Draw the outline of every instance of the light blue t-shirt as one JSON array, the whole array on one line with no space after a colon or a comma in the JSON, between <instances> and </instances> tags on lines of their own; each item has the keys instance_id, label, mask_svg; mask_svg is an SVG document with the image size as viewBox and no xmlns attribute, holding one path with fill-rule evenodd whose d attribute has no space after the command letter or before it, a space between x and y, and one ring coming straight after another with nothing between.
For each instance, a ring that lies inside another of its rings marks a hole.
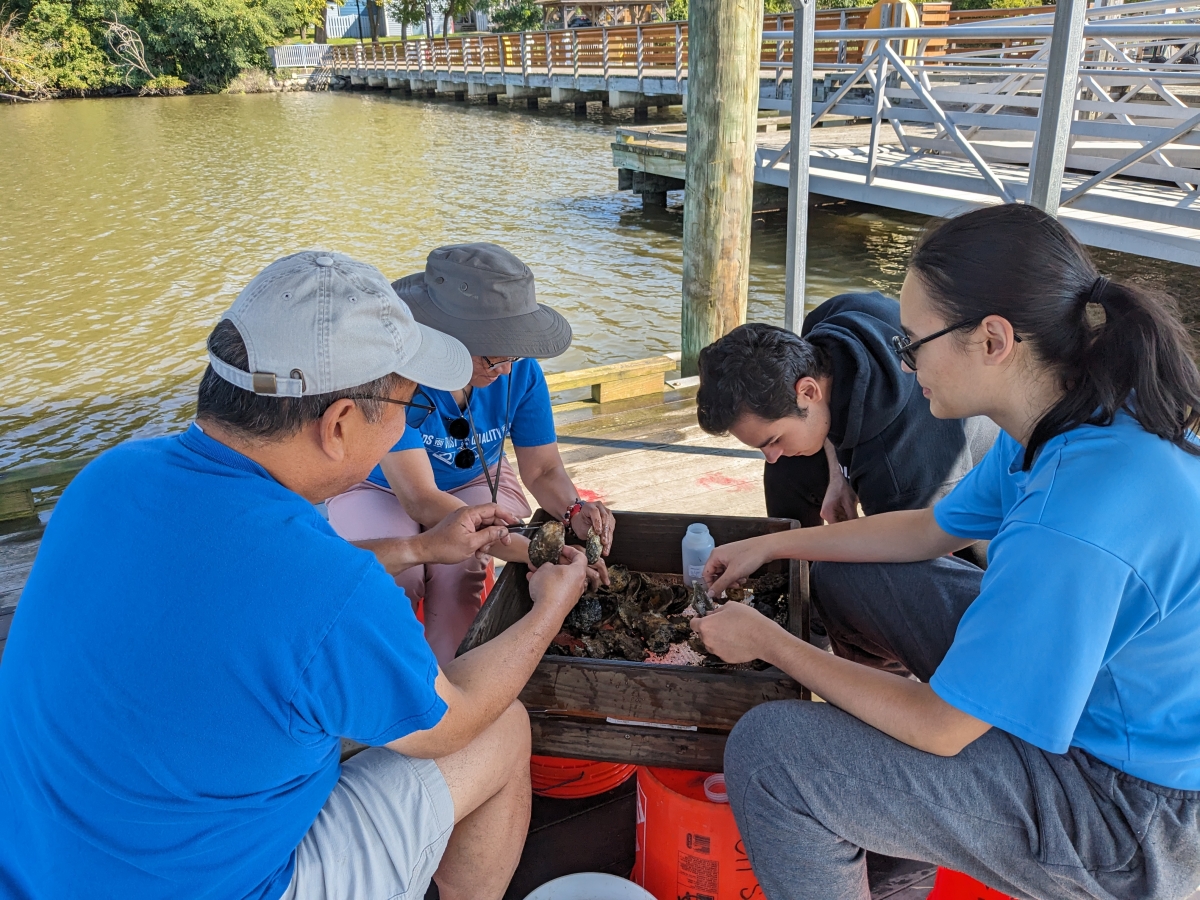
<instances>
[{"instance_id":1,"label":"light blue t-shirt","mask_svg":"<svg viewBox=\"0 0 1200 900\"><path fill-rule=\"evenodd\" d=\"M486 456L489 469L493 475L506 437L511 436L514 446L531 447L554 443L556 436L548 389L538 360L526 358L513 362L511 375L502 375L486 388L473 388L469 404L475 426ZM474 440L470 435L463 441L448 435L448 424L463 415L450 392L434 390L422 387L413 400L436 406L437 411L428 415L419 429L409 426L391 452L424 448L428 454L438 489L446 492L462 486L483 474L482 464L477 457L473 468L461 469L454 465L455 456L465 447L476 450ZM381 467L377 466L368 477L369 481L384 487L389 485ZM409 413L410 422L418 419L424 412L417 410Z\"/></svg>"},{"instance_id":2,"label":"light blue t-shirt","mask_svg":"<svg viewBox=\"0 0 1200 900\"><path fill-rule=\"evenodd\" d=\"M340 539L310 503L277 482L263 468L193 427L181 436L125 443L94 460L69 486L51 519L14 619L0 672L0 891L4 898L278 898L290 882L294 852L338 780L341 735L377 746L438 723L447 708L434 689L437 667L407 598L372 555Z\"/></svg>"},{"instance_id":3,"label":"light blue t-shirt","mask_svg":"<svg viewBox=\"0 0 1200 900\"><path fill-rule=\"evenodd\" d=\"M1003 431L985 459L934 509L937 522L949 535L992 540L981 592L961 619L951 648L930 682L934 692L951 705L1054 754L1075 745L1123 772L1172 789L1200 790L1200 503L1200 459L1143 430L1134 418L1121 412L1110 427L1082 426L1045 443L1028 473L1020 471L1024 448Z\"/></svg>"}]
</instances>

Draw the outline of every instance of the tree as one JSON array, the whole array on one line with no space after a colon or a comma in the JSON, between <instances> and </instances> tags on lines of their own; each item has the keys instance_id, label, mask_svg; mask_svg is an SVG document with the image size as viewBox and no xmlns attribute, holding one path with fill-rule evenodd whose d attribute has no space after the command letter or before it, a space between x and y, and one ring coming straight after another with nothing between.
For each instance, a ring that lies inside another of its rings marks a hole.
<instances>
[{"instance_id":1,"label":"tree","mask_svg":"<svg viewBox=\"0 0 1200 900\"><path fill-rule=\"evenodd\" d=\"M120 77L102 46L103 39L102 10L98 4L84 3L75 4L67 0L32 0L27 4L28 13L20 29L24 41L34 48L33 65L47 78L47 85L51 90L84 91L104 87L119 81Z\"/></svg>"},{"instance_id":2,"label":"tree","mask_svg":"<svg viewBox=\"0 0 1200 900\"><path fill-rule=\"evenodd\" d=\"M268 66L266 48L275 44L294 26L295 0L269 0L263 3L244 0L140 0L136 5L137 18L132 23L144 38L147 59L154 68L212 89L224 88L242 69Z\"/></svg>"},{"instance_id":3,"label":"tree","mask_svg":"<svg viewBox=\"0 0 1200 900\"><path fill-rule=\"evenodd\" d=\"M28 99L32 97L41 98L47 96L50 80L38 64L36 47L29 43L22 31L15 26L16 13L12 12L0 24L0 97L8 99ZM19 95L9 94L6 89L20 91Z\"/></svg>"},{"instance_id":4,"label":"tree","mask_svg":"<svg viewBox=\"0 0 1200 900\"><path fill-rule=\"evenodd\" d=\"M307 40L307 30L310 25L318 28L323 26L325 21L326 0L295 0L295 17L301 40Z\"/></svg>"},{"instance_id":5,"label":"tree","mask_svg":"<svg viewBox=\"0 0 1200 900\"><path fill-rule=\"evenodd\" d=\"M444 5L443 10L443 35L449 35L449 25L452 19L456 19L470 13L475 7L475 0L443 0Z\"/></svg>"},{"instance_id":6,"label":"tree","mask_svg":"<svg viewBox=\"0 0 1200 900\"><path fill-rule=\"evenodd\" d=\"M543 10L532 0L515 0L515 2L502 3L479 4L480 8L487 12L495 30L506 32L540 30L543 25Z\"/></svg>"},{"instance_id":7,"label":"tree","mask_svg":"<svg viewBox=\"0 0 1200 900\"><path fill-rule=\"evenodd\" d=\"M407 40L407 28L421 23L425 16L425 5L424 0L387 0L387 10L393 21L401 25L401 34L402 40Z\"/></svg>"}]
</instances>

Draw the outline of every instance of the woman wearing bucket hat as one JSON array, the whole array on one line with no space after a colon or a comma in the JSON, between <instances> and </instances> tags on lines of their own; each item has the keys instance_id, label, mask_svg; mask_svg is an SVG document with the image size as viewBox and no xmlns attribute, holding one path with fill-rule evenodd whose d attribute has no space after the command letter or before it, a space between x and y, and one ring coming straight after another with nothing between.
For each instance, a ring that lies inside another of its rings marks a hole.
<instances>
[{"instance_id":1,"label":"woman wearing bucket hat","mask_svg":"<svg viewBox=\"0 0 1200 900\"><path fill-rule=\"evenodd\" d=\"M473 355L473 376L465 390L450 392L421 387L418 399L433 409L412 411L405 434L366 481L328 502L330 522L340 535L352 541L411 535L436 524L459 507L496 501L508 513L522 518L531 514L521 483L543 508L563 519L578 538L585 538L591 528L601 537L605 555L610 548L616 520L601 502L582 501L559 456L547 385L537 360L558 356L571 345L571 326L558 312L536 302L533 273L516 256L493 244L476 243L440 247L429 254L425 271L398 280L392 285L418 322L459 339ZM453 565L418 566L395 577L411 598L424 598L426 636L440 662L451 659L480 607L487 557ZM528 540L514 535L510 546L493 549L505 560L527 562ZM504 441L512 438L521 482L505 459Z\"/></svg>"}]
</instances>

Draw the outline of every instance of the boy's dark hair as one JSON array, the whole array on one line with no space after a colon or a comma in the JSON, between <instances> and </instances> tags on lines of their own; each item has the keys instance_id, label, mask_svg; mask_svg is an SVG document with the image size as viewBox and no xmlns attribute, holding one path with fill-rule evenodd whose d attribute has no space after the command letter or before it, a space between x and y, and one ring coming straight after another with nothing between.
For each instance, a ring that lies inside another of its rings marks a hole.
<instances>
[{"instance_id":1,"label":"boy's dark hair","mask_svg":"<svg viewBox=\"0 0 1200 900\"><path fill-rule=\"evenodd\" d=\"M295 433L307 424L320 418L331 404L341 399L356 399L365 418L370 422L377 422L382 413L382 403L361 398L389 396L405 381L400 375L390 374L364 385L344 390L296 398L261 396L231 384L216 374L210 364L205 371L198 390L197 419L211 419L247 438L268 439L286 437ZM243 371L249 371L248 355L243 339L231 321L222 319L208 337L208 348L218 358Z\"/></svg>"},{"instance_id":2,"label":"boy's dark hair","mask_svg":"<svg viewBox=\"0 0 1200 900\"><path fill-rule=\"evenodd\" d=\"M823 350L788 330L760 323L751 323L735 329L700 352L698 362L700 381L697 416L700 427L709 434L722 435L747 412L770 422L789 416L805 417L808 409L797 407L795 383L805 376L814 377L831 375L831 362Z\"/></svg>"}]
</instances>

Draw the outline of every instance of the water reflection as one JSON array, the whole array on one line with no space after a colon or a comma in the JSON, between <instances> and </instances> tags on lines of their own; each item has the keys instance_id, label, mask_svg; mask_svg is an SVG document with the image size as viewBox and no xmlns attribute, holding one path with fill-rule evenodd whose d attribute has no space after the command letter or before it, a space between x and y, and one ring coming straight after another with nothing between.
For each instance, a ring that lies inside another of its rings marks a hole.
<instances>
[{"instance_id":1,"label":"water reflection","mask_svg":"<svg viewBox=\"0 0 1200 900\"><path fill-rule=\"evenodd\" d=\"M678 349L682 218L679 210L643 211L636 196L617 192L610 147L614 130L630 113L576 119L560 110L535 112L359 93L55 102L0 110L0 468L109 447L125 437L173 431L191 415L195 385L203 366L203 338L241 286L271 259L313 245L334 248L373 262L392 278L422 269L426 251L442 243L487 239L505 245L534 268L540 297L572 321L576 344L547 368L562 370ZM815 299L852 289L898 290L911 244L923 225L923 218L841 205L812 211L808 293ZM749 317L781 323L786 231L781 214L756 219L752 251ZM1193 270L1105 253L1103 265L1191 298Z\"/></svg>"}]
</instances>

